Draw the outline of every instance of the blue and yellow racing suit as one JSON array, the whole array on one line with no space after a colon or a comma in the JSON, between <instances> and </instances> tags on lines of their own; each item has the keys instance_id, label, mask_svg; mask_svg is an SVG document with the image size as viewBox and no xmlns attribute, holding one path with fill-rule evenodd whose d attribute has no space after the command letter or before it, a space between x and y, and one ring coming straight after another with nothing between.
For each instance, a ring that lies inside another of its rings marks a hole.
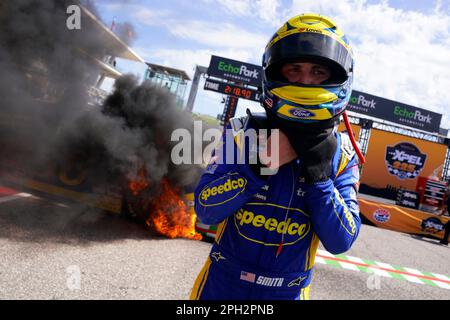
<instances>
[{"instance_id":1,"label":"blue and yellow racing suit","mask_svg":"<svg viewBox=\"0 0 450 320\"><path fill-rule=\"evenodd\" d=\"M336 254L347 251L356 239L360 228L359 208L356 195L359 181L359 170L356 156L346 134L334 132L339 146L332 161L332 175L327 181L314 184L305 184L300 174L301 163L298 159L280 167L277 173L265 179L254 172L248 164L224 164L210 163L203 175L195 191L195 210L198 217L204 224L219 224L214 243L206 262L196 280L190 296L191 299L285 299L308 299L309 289L316 252L320 241L329 252ZM237 137L251 127L251 121L246 121L242 127L234 128L233 150L237 153L247 151L239 145ZM220 151L225 160L226 136L231 130L225 130Z\"/></svg>"}]
</instances>

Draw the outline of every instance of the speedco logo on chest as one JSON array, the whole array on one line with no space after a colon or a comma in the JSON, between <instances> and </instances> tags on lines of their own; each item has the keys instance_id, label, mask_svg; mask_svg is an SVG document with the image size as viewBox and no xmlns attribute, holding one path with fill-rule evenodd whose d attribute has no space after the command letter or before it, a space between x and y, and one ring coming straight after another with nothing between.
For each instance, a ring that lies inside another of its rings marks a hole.
<instances>
[{"instance_id":1,"label":"speedco logo on chest","mask_svg":"<svg viewBox=\"0 0 450 320\"><path fill-rule=\"evenodd\" d=\"M232 174L230 174L219 179L211 183L201 191L198 197L201 205L206 206L212 206L222 204L227 202L231 200L244 190L247 183L246 178L238 177Z\"/></svg>"},{"instance_id":2,"label":"speedco logo on chest","mask_svg":"<svg viewBox=\"0 0 450 320\"><path fill-rule=\"evenodd\" d=\"M290 209L289 217L284 221L284 218L287 208L267 203L248 203L246 207L255 207L260 213L256 213L252 210L241 208L234 216L235 225L240 235L248 240L265 245L279 245L279 237L267 237L267 232L274 235L277 234L280 236L285 233L285 240L284 245L291 245L304 238L308 233L310 229L309 217L299 209ZM262 211L270 212L279 211L283 219L278 219L275 217L266 217ZM270 239L274 239L272 244Z\"/></svg>"}]
</instances>

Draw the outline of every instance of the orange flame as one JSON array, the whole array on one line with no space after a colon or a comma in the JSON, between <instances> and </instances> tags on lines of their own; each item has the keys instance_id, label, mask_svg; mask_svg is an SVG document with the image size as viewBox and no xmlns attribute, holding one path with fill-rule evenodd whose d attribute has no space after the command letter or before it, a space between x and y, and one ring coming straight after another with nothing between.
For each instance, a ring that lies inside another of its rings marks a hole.
<instances>
[{"instance_id":1,"label":"orange flame","mask_svg":"<svg viewBox=\"0 0 450 320\"><path fill-rule=\"evenodd\" d=\"M134 196L138 196L141 191L147 188L150 184L147 180L146 177L146 170L143 168L138 171L136 180L130 181L128 185Z\"/></svg>"},{"instance_id":2,"label":"orange flame","mask_svg":"<svg viewBox=\"0 0 450 320\"><path fill-rule=\"evenodd\" d=\"M179 195L179 190L170 186L166 179L161 182L161 184L163 191L159 197L153 200L151 213L149 218L146 222L147 226L152 227L159 233L170 238L186 238L196 240L201 240L202 236L195 231L196 216L194 210L190 210Z\"/></svg>"}]
</instances>

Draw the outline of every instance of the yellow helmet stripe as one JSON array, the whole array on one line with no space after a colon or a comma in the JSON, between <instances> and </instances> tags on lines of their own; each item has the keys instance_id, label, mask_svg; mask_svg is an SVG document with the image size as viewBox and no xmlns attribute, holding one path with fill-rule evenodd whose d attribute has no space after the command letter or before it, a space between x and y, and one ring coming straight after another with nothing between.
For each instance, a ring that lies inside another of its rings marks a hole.
<instances>
[{"instance_id":1,"label":"yellow helmet stripe","mask_svg":"<svg viewBox=\"0 0 450 320\"><path fill-rule=\"evenodd\" d=\"M314 88L302 87L302 90L298 90L298 87L289 85L269 90L274 94L280 98L286 100L292 101L294 103L304 105L316 105L331 102L338 99L337 95L329 91L322 88Z\"/></svg>"}]
</instances>

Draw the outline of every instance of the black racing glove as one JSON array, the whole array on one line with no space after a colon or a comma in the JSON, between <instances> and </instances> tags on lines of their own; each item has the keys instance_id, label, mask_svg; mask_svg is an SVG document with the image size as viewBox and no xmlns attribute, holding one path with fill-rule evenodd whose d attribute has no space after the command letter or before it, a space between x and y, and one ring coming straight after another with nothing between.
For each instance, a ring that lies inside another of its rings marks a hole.
<instances>
[{"instance_id":1,"label":"black racing glove","mask_svg":"<svg viewBox=\"0 0 450 320\"><path fill-rule=\"evenodd\" d=\"M268 134L267 138L269 138L271 133L270 128L271 128L270 124L267 119L266 113L253 113L253 115L249 109L247 109L248 120L251 127L255 128L258 134L260 129L266 129ZM256 176L262 179L267 181L269 177L268 175L261 175L261 168L264 167L259 158L259 152L260 146L258 140L258 145L256 149L250 150L250 158L254 158L252 160L257 162L249 164L250 168Z\"/></svg>"},{"instance_id":2,"label":"black racing glove","mask_svg":"<svg viewBox=\"0 0 450 320\"><path fill-rule=\"evenodd\" d=\"M331 176L332 160L337 148L337 141L333 131L336 119L332 119L326 122L314 124L301 124L272 117L273 121L276 122L278 126L287 136L291 145L296 152L301 162L301 176L305 177L305 182L310 184L325 181Z\"/></svg>"},{"instance_id":3,"label":"black racing glove","mask_svg":"<svg viewBox=\"0 0 450 320\"><path fill-rule=\"evenodd\" d=\"M326 121L322 121L312 124L302 124L292 121L283 119L267 111L267 118L268 122L272 128L278 128L284 132L288 138L290 143L301 162L301 174L305 179L306 183L311 184L328 180L331 175L332 169L332 160L337 148L337 141L333 131L335 126L338 122L338 118L333 118Z\"/></svg>"},{"instance_id":4,"label":"black racing glove","mask_svg":"<svg viewBox=\"0 0 450 320\"><path fill-rule=\"evenodd\" d=\"M239 127L244 129L248 127L255 129L258 135L260 129L264 129L268 130L268 136L270 136L270 124L265 113L253 113L247 108L247 117L235 118L230 121L237 121ZM259 158L259 141L254 141L258 144L254 146L248 145L249 141L245 141L245 147L247 148L244 152L245 158L243 163L247 163L249 167L254 174L264 180L267 180L269 176L265 175L261 175L261 170L264 166L261 162Z\"/></svg>"},{"instance_id":5,"label":"black racing glove","mask_svg":"<svg viewBox=\"0 0 450 320\"><path fill-rule=\"evenodd\" d=\"M312 146L303 152L297 153L301 162L301 174L305 179L305 183L311 184L328 180L331 175L332 169L332 160L337 148L337 140L334 134L332 132L323 140L317 144Z\"/></svg>"}]
</instances>

